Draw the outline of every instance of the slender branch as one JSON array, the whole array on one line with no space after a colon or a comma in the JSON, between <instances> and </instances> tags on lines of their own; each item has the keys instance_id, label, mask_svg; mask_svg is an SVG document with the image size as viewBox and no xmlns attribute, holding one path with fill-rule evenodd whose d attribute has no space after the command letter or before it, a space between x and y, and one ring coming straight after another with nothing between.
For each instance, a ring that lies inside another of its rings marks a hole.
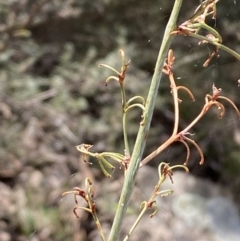
<instances>
[{"instance_id":1,"label":"slender branch","mask_svg":"<svg viewBox=\"0 0 240 241\"><path fill-rule=\"evenodd\" d=\"M187 150L187 155L185 160L184 165L187 166L190 156L190 150L189 146L185 140L181 139L179 139L179 142L183 143Z\"/></svg>"},{"instance_id":2,"label":"slender branch","mask_svg":"<svg viewBox=\"0 0 240 241\"><path fill-rule=\"evenodd\" d=\"M182 131L180 132L185 133L186 133L200 120L207 111L209 106L208 104L205 104L203 108L202 109L202 110L196 118Z\"/></svg>"},{"instance_id":3,"label":"slender branch","mask_svg":"<svg viewBox=\"0 0 240 241\"><path fill-rule=\"evenodd\" d=\"M240 55L238 53L224 45L219 43L215 41L210 39L210 38L205 37L194 33L188 32L188 35L196 38L202 40L204 40L213 45L227 52L235 57L239 60L240 60Z\"/></svg>"},{"instance_id":4,"label":"slender branch","mask_svg":"<svg viewBox=\"0 0 240 241\"><path fill-rule=\"evenodd\" d=\"M233 107L239 116L240 116L240 113L238 109L234 103L234 102L230 100L230 99L223 96L218 96L218 99L223 99L229 102Z\"/></svg>"},{"instance_id":5,"label":"slender branch","mask_svg":"<svg viewBox=\"0 0 240 241\"><path fill-rule=\"evenodd\" d=\"M195 146L195 147L199 153L201 158L199 163L201 166L204 162L204 157L203 153L201 149L195 141L185 136L184 135L184 139L188 141Z\"/></svg>"},{"instance_id":6,"label":"slender branch","mask_svg":"<svg viewBox=\"0 0 240 241\"><path fill-rule=\"evenodd\" d=\"M131 102L132 102L136 100L141 100L139 101L143 103L141 104L145 106L145 99L141 96L135 96L131 98L127 101L128 106Z\"/></svg>"},{"instance_id":7,"label":"slender branch","mask_svg":"<svg viewBox=\"0 0 240 241\"><path fill-rule=\"evenodd\" d=\"M182 4L182 0L176 0L168 23L165 31L155 68L154 74L152 80L146 104L144 115L145 122L144 125L140 125L139 130L133 151L129 167L127 171L118 205L112 227L109 237L108 241L117 241L118 239L124 216L126 212L128 202L134 185L136 174L138 170L140 161L141 161L146 141L146 137L149 130L151 120L154 108L159 85L161 79L163 66L172 38L170 34L175 28L178 15Z\"/></svg>"},{"instance_id":8,"label":"slender branch","mask_svg":"<svg viewBox=\"0 0 240 241\"><path fill-rule=\"evenodd\" d=\"M127 116L127 114L124 110L123 112L123 132L124 140L125 152L129 155L130 155L130 151L128 139L127 132L127 124L126 126L127 122L126 118Z\"/></svg>"},{"instance_id":9,"label":"slender branch","mask_svg":"<svg viewBox=\"0 0 240 241\"><path fill-rule=\"evenodd\" d=\"M191 100L194 101L195 101L195 99L192 93L187 87L183 86L177 86L177 90L183 89L184 90L188 93Z\"/></svg>"},{"instance_id":10,"label":"slender branch","mask_svg":"<svg viewBox=\"0 0 240 241\"><path fill-rule=\"evenodd\" d=\"M153 152L146 157L141 161L140 167L141 167L146 164L160 153L175 141L179 138L179 135L174 135L176 136L172 136L165 142L160 146Z\"/></svg>"},{"instance_id":11,"label":"slender branch","mask_svg":"<svg viewBox=\"0 0 240 241\"><path fill-rule=\"evenodd\" d=\"M222 38L221 36L217 31L206 24L204 23L196 23L194 24L190 24L186 27L190 28L194 28L198 27L199 28L203 28L207 30L212 34L219 40L217 41L215 41L220 43L222 42Z\"/></svg>"},{"instance_id":12,"label":"slender branch","mask_svg":"<svg viewBox=\"0 0 240 241\"><path fill-rule=\"evenodd\" d=\"M178 97L178 93L175 81L172 72L169 76L170 81L171 85L172 92L174 103L174 111L175 115L174 120L175 120L174 122L174 126L172 136L176 135L178 130L179 124L179 106Z\"/></svg>"},{"instance_id":13,"label":"slender branch","mask_svg":"<svg viewBox=\"0 0 240 241\"><path fill-rule=\"evenodd\" d=\"M160 146L153 152L146 157L141 161L140 167L144 165L154 158L155 157L170 145L175 141L179 139L180 138L182 134L186 133L202 118L207 111L209 106L209 105L207 102L202 109L202 110L198 116L182 131L175 135L173 135L165 142Z\"/></svg>"},{"instance_id":14,"label":"slender branch","mask_svg":"<svg viewBox=\"0 0 240 241\"><path fill-rule=\"evenodd\" d=\"M127 127L126 113L125 109L127 108L126 95L124 87L124 83L121 83L120 85L121 89L122 99L122 105L123 121L123 132L124 140L125 152L129 155L130 155L129 142L128 143Z\"/></svg>"},{"instance_id":15,"label":"slender branch","mask_svg":"<svg viewBox=\"0 0 240 241\"><path fill-rule=\"evenodd\" d=\"M131 109L135 107L137 107L141 108L144 112L145 108L142 104L136 103L137 104L133 104L126 108L125 111L126 112Z\"/></svg>"},{"instance_id":16,"label":"slender branch","mask_svg":"<svg viewBox=\"0 0 240 241\"><path fill-rule=\"evenodd\" d=\"M147 203L146 203L140 213L138 217L129 231L129 232L126 236L123 241L127 241L137 226L138 224L141 220L144 214L146 213L147 209Z\"/></svg>"}]
</instances>

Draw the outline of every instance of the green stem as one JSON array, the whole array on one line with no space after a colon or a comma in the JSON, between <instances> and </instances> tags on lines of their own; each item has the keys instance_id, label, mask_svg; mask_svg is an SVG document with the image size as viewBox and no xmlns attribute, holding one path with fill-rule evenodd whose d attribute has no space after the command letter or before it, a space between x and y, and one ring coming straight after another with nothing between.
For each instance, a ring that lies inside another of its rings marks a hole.
<instances>
[{"instance_id":1,"label":"green stem","mask_svg":"<svg viewBox=\"0 0 240 241\"><path fill-rule=\"evenodd\" d=\"M142 105L145 106L145 101L143 97L141 96L135 96L131 98L127 101L127 105L130 105L130 103L138 99L140 100L141 103L142 101Z\"/></svg>"},{"instance_id":2,"label":"green stem","mask_svg":"<svg viewBox=\"0 0 240 241\"><path fill-rule=\"evenodd\" d=\"M191 33L189 31L188 35L201 40L204 40L213 45L219 48L220 49L225 50L223 51L227 52L239 60L240 60L240 54L239 54L233 50L229 48L224 45L212 40L208 38L197 34Z\"/></svg>"},{"instance_id":3,"label":"green stem","mask_svg":"<svg viewBox=\"0 0 240 241\"><path fill-rule=\"evenodd\" d=\"M104 236L103 230L100 223L96 213L94 212L93 211L92 215L94 219L99 232L101 237L102 241L106 241L105 234Z\"/></svg>"},{"instance_id":4,"label":"green stem","mask_svg":"<svg viewBox=\"0 0 240 241\"><path fill-rule=\"evenodd\" d=\"M217 38L218 38L218 42L222 43L220 42L222 42L222 38L221 36L217 31L206 24L204 23L196 23L194 24L190 24L186 26L189 28L197 28L195 27L199 28L203 28L207 30L213 35Z\"/></svg>"},{"instance_id":5,"label":"green stem","mask_svg":"<svg viewBox=\"0 0 240 241\"><path fill-rule=\"evenodd\" d=\"M127 127L127 119L126 121L127 115L127 110L131 109L130 108L130 103L138 99L142 102L142 104L140 108L144 108L145 102L144 98L140 96L135 96L131 98L130 98L125 104L123 108L123 133L124 139L125 151L126 155L131 155L128 141L127 130L126 125ZM124 90L121 92L125 93L124 91ZM124 94L121 95L124 96L126 96L124 95L126 94L122 95ZM125 101L126 101L126 97L125 97Z\"/></svg>"},{"instance_id":6,"label":"green stem","mask_svg":"<svg viewBox=\"0 0 240 241\"><path fill-rule=\"evenodd\" d=\"M182 4L182 0L175 0L173 8L168 24L167 24L156 64L154 74L151 83L144 113L144 117L143 117L145 121L144 125L140 125L137 137L131 158L130 164L127 171L118 205L112 227L109 237L108 241L117 241L119 236L120 231L127 208L128 202L130 198L135 181L136 174L138 170L140 161L141 161L146 141L146 139L149 129L151 121L159 86L162 74L163 65L169 49L171 41L173 37L169 34L176 28L176 23L179 12Z\"/></svg>"},{"instance_id":7,"label":"green stem","mask_svg":"<svg viewBox=\"0 0 240 241\"><path fill-rule=\"evenodd\" d=\"M125 151L127 155L130 155L130 152L128 140L126 124L126 113L125 109L127 108L126 95L125 90L123 84L124 83L120 84L122 97L122 105L123 121L123 131L124 141Z\"/></svg>"},{"instance_id":8,"label":"green stem","mask_svg":"<svg viewBox=\"0 0 240 241\"><path fill-rule=\"evenodd\" d=\"M136 103L137 104L133 104L127 107L125 111L126 112L132 108L137 107L141 108L144 112L145 108L142 104Z\"/></svg>"},{"instance_id":9,"label":"green stem","mask_svg":"<svg viewBox=\"0 0 240 241\"><path fill-rule=\"evenodd\" d=\"M127 241L137 226L138 224L141 220L144 214L146 213L147 209L147 204L146 202L138 217L131 228L129 232L126 236L123 241Z\"/></svg>"},{"instance_id":10,"label":"green stem","mask_svg":"<svg viewBox=\"0 0 240 241\"><path fill-rule=\"evenodd\" d=\"M125 151L126 155L129 155L130 157L130 152L127 133L126 123L126 119L127 113L125 112L123 112L123 131L124 141Z\"/></svg>"}]
</instances>

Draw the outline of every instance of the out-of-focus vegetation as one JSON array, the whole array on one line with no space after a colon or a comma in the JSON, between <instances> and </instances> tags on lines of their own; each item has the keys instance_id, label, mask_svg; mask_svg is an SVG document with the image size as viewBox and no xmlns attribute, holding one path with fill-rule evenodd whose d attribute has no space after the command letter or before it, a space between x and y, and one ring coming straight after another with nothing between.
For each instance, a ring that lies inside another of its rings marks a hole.
<instances>
[{"instance_id":1,"label":"out-of-focus vegetation","mask_svg":"<svg viewBox=\"0 0 240 241\"><path fill-rule=\"evenodd\" d=\"M121 99L117 84L111 82L106 88L104 81L109 74L108 70L98 68L98 64L104 62L119 67L118 49L122 47L132 62L126 80L127 92L129 96L139 94L146 96L165 25L172 7L172 1L129 1L49 0L29 1L31 0L7 1L0 0L0 182L2 201L0 209L0 240L55 240L78 240L87 236L94 229L86 214L82 214L81 223L76 222L75 218L69 211L72 207L72 201L61 202L61 194L67 187L80 186L85 177L91 173L86 165L79 163L79 154L74 147L81 143L93 143L96 152L105 150L123 152L121 113ZM184 127L197 115L204 101L205 94L210 92L213 82L240 107L238 81L240 77L239 62L224 52L220 52L220 58L213 60L207 68L201 67L209 54L211 46L198 46L197 41L188 37L178 36L172 46L176 56L175 74L182 85L187 84L196 96L196 103L189 102L186 96L182 97L180 126ZM196 175L229 185L237 197L239 192L238 177L240 169L240 137L239 120L230 107L222 120L217 119L213 110L194 128L195 138L205 154L205 166L199 166L197 152L191 156L190 171ZM146 154L153 150L171 134L173 122L173 109L172 98L169 92L169 83L166 77L162 82L146 150ZM217 20L208 19L219 31L223 38L223 43L240 53L239 15L240 9L238 1L220 1L218 5ZM182 163L186 157L182 146L174 145L152 163L153 166L160 161ZM128 114L130 143L134 143L139 121L139 111ZM186 0L183 6L179 22L190 16L198 2ZM102 178L97 169L93 168L93 177L101 183ZM112 218L105 216L106 223Z\"/></svg>"}]
</instances>

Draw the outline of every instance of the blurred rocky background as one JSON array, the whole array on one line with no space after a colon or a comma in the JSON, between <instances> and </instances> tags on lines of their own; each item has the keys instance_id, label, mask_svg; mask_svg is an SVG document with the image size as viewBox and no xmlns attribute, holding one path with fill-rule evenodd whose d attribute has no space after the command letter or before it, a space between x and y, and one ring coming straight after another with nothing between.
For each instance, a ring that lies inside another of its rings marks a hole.
<instances>
[{"instance_id":1,"label":"blurred rocky background","mask_svg":"<svg viewBox=\"0 0 240 241\"><path fill-rule=\"evenodd\" d=\"M118 51L121 47L131 61L126 80L127 96L141 95L146 97L162 37L174 1L101 0L97 1L78 0L12 0L6 1L0 0L0 200L0 241L71 241L100 240L91 216L84 212L80 212L80 219L76 219L72 211L75 205L72 197L61 198L61 194L76 186L84 187L84 179L89 176L94 182L100 220L106 233L109 231L122 184L122 173L117 166L111 180L105 178L97 165L89 166L83 162L75 146L84 143L94 144L94 152L111 151L123 152L123 144L121 114L121 98L118 83L112 82L106 87L104 81L111 72L105 68L98 69L98 63L104 63L120 68L121 60ZM205 165L199 166L199 154L192 148L189 166L191 174L175 173L173 185L166 183L166 187L176 191L173 195L157 201L159 212L152 220L147 216L139 226L131 240L214 241L225 241L240 240L239 228L240 158L240 134L239 119L230 105L226 105L226 114L222 120L218 119L216 110L212 110L192 129L193 137L205 153ZM191 103L185 95L182 96L180 128L184 128L201 110L206 93L211 93L212 83L223 89L222 93L231 99L240 107L238 80L240 76L239 62L227 53L220 51L220 58L212 60L207 68L201 67L209 55L212 47L207 45L198 46L198 41L189 37L177 36L172 45L176 58L174 70L178 85L187 85L195 95L196 101ZM157 180L157 166L162 161L173 163L183 163L186 157L186 151L183 145L174 144L139 172L136 186L126 220L123 227L122 236L127 232L137 213L141 202L150 196ZM164 76L162 81L145 152L145 156L158 147L171 133L174 120L172 97L170 93L168 78ZM209 24L217 29L223 37L223 43L240 53L240 0L219 1L217 11L217 21L209 19ZM139 110L133 110L128 116L130 144L133 146L140 120ZM183 22L192 15L199 1L184 0L179 22Z\"/></svg>"}]
</instances>

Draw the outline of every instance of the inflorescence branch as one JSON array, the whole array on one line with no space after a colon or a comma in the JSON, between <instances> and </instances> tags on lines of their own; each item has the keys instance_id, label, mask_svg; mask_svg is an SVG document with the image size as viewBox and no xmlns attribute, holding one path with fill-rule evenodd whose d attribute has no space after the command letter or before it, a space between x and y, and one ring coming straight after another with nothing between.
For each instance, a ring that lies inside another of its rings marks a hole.
<instances>
[{"instance_id":1,"label":"inflorescence branch","mask_svg":"<svg viewBox=\"0 0 240 241\"><path fill-rule=\"evenodd\" d=\"M208 43L214 45L215 49L210 55L203 65L205 67L207 67L209 63L212 59L214 56L218 58L220 55L218 54L218 50L221 49L227 52L235 57L239 60L240 60L240 55L236 52L222 44L222 38L220 34L214 29L205 23L206 21L206 17L208 16L212 16L212 19L216 19L216 3L220 0L205 0L205 1L201 3L195 11L194 15L188 20L178 26L176 30L172 31L171 35L172 34L178 34L186 36L190 36L196 38L200 40L199 45ZM206 29L209 33L205 36L204 36L200 34L199 33L201 29Z\"/></svg>"},{"instance_id":2,"label":"inflorescence branch","mask_svg":"<svg viewBox=\"0 0 240 241\"><path fill-rule=\"evenodd\" d=\"M171 195L173 192L173 190L164 190L160 191L161 186L164 181L165 181L168 176L173 184L173 170L177 168L181 168L185 169L186 172L189 172L188 168L184 165L175 165L171 167L168 163L162 162L161 162L158 167L158 171L159 179L157 184L156 184L152 195L148 201L143 201L140 206L141 211L138 217L132 226L129 232L126 236L123 241L127 241L137 226L140 221L147 210L153 209L153 211L150 215L150 219L151 218L158 212L158 208L156 204L156 200L157 196L163 197Z\"/></svg>"},{"instance_id":3,"label":"inflorescence branch","mask_svg":"<svg viewBox=\"0 0 240 241\"><path fill-rule=\"evenodd\" d=\"M73 194L74 195L74 199L77 206L75 207L74 207L73 211L76 217L79 218L79 216L77 212L77 210L82 210L86 211L91 214L95 222L99 232L102 239L102 241L105 241L106 239L103 233L103 231L99 220L97 214L96 209L96 204L94 200L94 189L93 189L91 180L88 178L86 178L85 181L85 185L86 191L78 187L74 187L72 191L68 191L63 193L62 196L65 196L69 194ZM89 207L79 206L78 203L77 197L79 197L83 198L86 202L88 206Z\"/></svg>"},{"instance_id":4,"label":"inflorescence branch","mask_svg":"<svg viewBox=\"0 0 240 241\"><path fill-rule=\"evenodd\" d=\"M122 102L123 122L123 133L124 137L125 151L127 155L131 155L128 140L127 132L126 113L131 109L137 107L141 109L142 113L141 117L143 118L140 124L143 125L144 123L144 116L143 114L145 110L145 99L141 96L135 96L131 98L127 101L126 96L125 87L124 82L125 84L125 75L130 63L130 61L126 62L125 59L125 55L124 51L120 49L119 51L121 55L122 61L122 65L121 70L120 72L108 65L104 64L100 64L99 67L105 67L111 70L117 74L117 76L109 76L106 80L106 85L108 84L110 80L115 80L119 83L121 90L122 98ZM137 100L141 101L139 102L141 103L131 103Z\"/></svg>"},{"instance_id":5,"label":"inflorescence branch","mask_svg":"<svg viewBox=\"0 0 240 241\"><path fill-rule=\"evenodd\" d=\"M158 155L165 149L174 142L179 141L184 144L187 149L187 156L185 162L184 160L184 165L187 165L190 155L190 149L187 143L190 143L195 146L195 147L199 153L200 157L200 162L201 166L204 162L203 152L199 146L195 141L188 137L189 131L207 112L212 106L216 106L219 111L219 118L223 117L225 113L225 108L223 104L218 101L222 99L227 101L232 106L240 117L240 112L234 103L228 98L224 96L219 95L222 90L221 88L217 88L213 83L212 89L213 95L207 94L205 98L205 104L202 109L198 116L182 131L178 132L179 122L179 105L178 90L181 89L186 90L192 100L194 100L194 96L188 88L183 86L179 87L176 85L172 70L175 57L172 50L170 48L169 52L168 57L165 62L164 69L163 67L163 72L168 75L170 82L171 94L172 92L174 103L175 121L172 135L169 139L149 155L141 161L140 166L144 165Z\"/></svg>"}]
</instances>

